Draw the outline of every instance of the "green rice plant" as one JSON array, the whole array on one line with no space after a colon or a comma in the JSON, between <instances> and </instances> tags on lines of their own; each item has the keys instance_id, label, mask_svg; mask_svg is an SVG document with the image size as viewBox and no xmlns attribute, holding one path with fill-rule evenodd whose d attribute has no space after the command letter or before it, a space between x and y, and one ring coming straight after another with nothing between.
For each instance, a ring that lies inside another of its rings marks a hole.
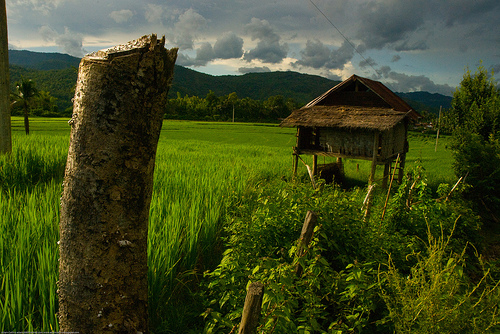
<instances>
[{"instance_id":1,"label":"green rice plant","mask_svg":"<svg viewBox=\"0 0 500 334\"><path fill-rule=\"evenodd\" d=\"M227 211L241 195L249 184L265 175L271 174L275 177L288 172L287 163L280 160L278 151L266 147L249 145L235 145L194 140L171 140L165 139L160 141L156 163L154 188L150 214L148 258L149 264L149 275L150 311L152 326L157 332L178 331L194 320L201 311L196 304L202 303L193 300L202 272L215 267L220 260L222 250L220 241L223 222L228 220Z\"/></svg>"},{"instance_id":2,"label":"green rice plant","mask_svg":"<svg viewBox=\"0 0 500 334\"><path fill-rule=\"evenodd\" d=\"M61 189L59 182L52 181L31 191L22 191L12 190L6 193L0 191L0 275L2 288L0 295L0 331L30 331L34 330L53 331L58 329L56 316L57 306L56 284L58 271L58 249L57 245L58 235L58 224L59 200Z\"/></svg>"},{"instance_id":3,"label":"green rice plant","mask_svg":"<svg viewBox=\"0 0 500 334\"><path fill-rule=\"evenodd\" d=\"M185 332L186 328L197 329L204 327L199 316L202 311L199 282L203 271L213 269L219 264L224 248L223 241L231 237L221 226L230 226L253 211L265 227L267 214L287 203L293 192L270 181L280 179L287 182L292 179L292 148L295 144L295 130L259 124L220 123L165 121L158 148L148 239L149 285L149 297L151 328L155 333L172 332ZM56 285L57 277L59 200L68 144L69 127L65 119L31 119L31 135L24 136L21 119L13 118L13 154L9 157L0 157L0 278L2 288L0 292L0 330L57 331L57 310ZM346 160L346 172L365 185L368 177L370 162L362 161L358 172L356 161ZM278 215L281 222L273 232L277 236L287 232L285 221L291 219L293 224L301 213L294 208L287 216ZM358 237L353 237L337 244L338 263L344 265L351 259L342 259L340 251ZM346 197L334 195L335 204L331 209L354 205ZM299 195L298 205L322 200L310 189L307 202ZM431 143L422 141L422 158L434 147ZM262 193L252 191L258 184L262 188L271 187ZM407 162L419 158L419 154L409 153ZM312 166L312 157L304 156L305 162ZM413 140L419 139L410 137L410 148L414 147ZM362 229L354 229L359 234L363 234ZM345 228L338 224L339 233ZM275 247L278 252L283 244ZM273 235L265 235L270 241Z\"/></svg>"},{"instance_id":4,"label":"green rice plant","mask_svg":"<svg viewBox=\"0 0 500 334\"><path fill-rule=\"evenodd\" d=\"M0 189L6 191L14 189L21 190L29 190L35 188L38 184L50 182L54 178L61 180L63 175L66 161L67 149L67 144L61 136L54 136L50 137L34 134L27 136L15 134L13 140L13 151L11 155L6 155L0 156Z\"/></svg>"}]
</instances>

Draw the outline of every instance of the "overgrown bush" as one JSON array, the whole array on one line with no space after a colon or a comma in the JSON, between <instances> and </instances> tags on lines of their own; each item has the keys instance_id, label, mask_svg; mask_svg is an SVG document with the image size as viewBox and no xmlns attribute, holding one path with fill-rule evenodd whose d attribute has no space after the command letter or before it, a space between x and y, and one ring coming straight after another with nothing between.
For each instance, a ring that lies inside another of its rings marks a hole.
<instances>
[{"instance_id":1,"label":"overgrown bush","mask_svg":"<svg viewBox=\"0 0 500 334\"><path fill-rule=\"evenodd\" d=\"M205 333L235 332L240 320L247 287L250 282L260 281L265 285L265 291L259 333L374 333L401 332L407 327L415 326L408 314L395 312L406 300L400 295L404 279L415 277L426 270L431 262L445 264L436 267L434 272L421 274L454 278L448 273L450 268L462 268L457 287L451 286L437 293L428 281L418 281L407 288L417 296L436 295L443 299L449 291L454 294L434 309L436 316L453 322L457 316L468 318L465 306L477 305L474 310L483 310L478 321L499 318L492 303L498 300L496 284L490 276L480 282L474 282L470 277L476 278L482 267L471 246L463 251L469 240L480 242L478 235L479 221L448 185L441 185L437 201L428 189L424 169L417 167L409 173L383 212L385 194L381 192L376 196L374 209L370 219L364 222L361 208L365 192L364 188L344 191L334 186L323 186L316 191L306 184L275 180L258 184L236 205L235 219L225 227L227 249L219 266L205 276L207 309L203 315L206 320ZM296 244L307 210L314 210L319 217L313 240L304 257L296 257ZM437 251L426 246L423 240L443 240L444 235L450 235ZM305 268L301 277L296 277L295 268L298 262ZM485 291L490 298L480 297L479 291ZM476 328L486 328L495 321L485 327L478 323ZM432 328L421 333L433 333ZM467 288L467 284L472 284L472 290Z\"/></svg>"},{"instance_id":2,"label":"overgrown bush","mask_svg":"<svg viewBox=\"0 0 500 334\"><path fill-rule=\"evenodd\" d=\"M460 253L448 250L452 235L435 237L428 230L428 238L425 251L408 255L416 259L416 263L410 270L409 274L401 273L390 258L386 270L379 273L382 295L389 311L388 319L393 323L396 333L484 333L493 328L499 328L500 320L499 311L500 290L498 286L500 281L496 282L492 279L489 271L485 271L479 281L471 281L464 272L466 265L466 248Z\"/></svg>"}]
</instances>

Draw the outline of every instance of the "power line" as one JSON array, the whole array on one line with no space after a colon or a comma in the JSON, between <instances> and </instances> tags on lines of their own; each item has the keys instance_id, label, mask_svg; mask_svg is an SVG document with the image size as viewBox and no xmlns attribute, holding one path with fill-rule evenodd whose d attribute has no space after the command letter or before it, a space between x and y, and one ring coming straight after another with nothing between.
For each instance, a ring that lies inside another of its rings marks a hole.
<instances>
[{"instance_id":1,"label":"power line","mask_svg":"<svg viewBox=\"0 0 500 334\"><path fill-rule=\"evenodd\" d=\"M372 64L358 51L356 47L340 30L324 13L312 0L309 0L311 3L325 18L336 30L344 39L354 50L357 54L361 56L361 57L366 63L368 65L374 70L377 75L381 76L381 75L378 70L374 68Z\"/></svg>"}]
</instances>

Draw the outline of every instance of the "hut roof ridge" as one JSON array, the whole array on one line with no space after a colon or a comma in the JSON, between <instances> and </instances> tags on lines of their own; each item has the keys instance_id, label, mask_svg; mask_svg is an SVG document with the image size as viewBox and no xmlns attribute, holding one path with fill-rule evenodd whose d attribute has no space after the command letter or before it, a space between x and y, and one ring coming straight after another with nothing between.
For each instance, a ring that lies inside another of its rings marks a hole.
<instances>
[{"instance_id":1,"label":"hut roof ridge","mask_svg":"<svg viewBox=\"0 0 500 334\"><path fill-rule=\"evenodd\" d=\"M381 82L366 78L353 74L352 76L338 84L321 95L317 97L305 105L303 108L308 108L319 104L334 92L339 92L352 83L356 81L360 82L380 98L388 104L395 110L403 112L409 112L409 117L413 119L418 119L420 116L410 105L384 85Z\"/></svg>"}]
</instances>

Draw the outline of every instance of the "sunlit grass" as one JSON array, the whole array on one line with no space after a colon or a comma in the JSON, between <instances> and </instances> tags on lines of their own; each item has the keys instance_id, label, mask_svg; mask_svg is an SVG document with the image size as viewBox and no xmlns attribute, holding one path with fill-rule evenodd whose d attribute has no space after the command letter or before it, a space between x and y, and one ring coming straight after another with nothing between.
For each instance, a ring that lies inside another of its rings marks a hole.
<instances>
[{"instance_id":1,"label":"sunlit grass","mask_svg":"<svg viewBox=\"0 0 500 334\"><path fill-rule=\"evenodd\" d=\"M152 328L159 332L181 328L192 320L189 316L198 312L192 300L199 276L203 271L216 265L221 251L220 235L222 223L232 220L227 215L228 208L238 200L249 186L274 178L291 179L293 166L292 148L295 144L295 130L280 128L274 125L165 121L158 148L155 171L155 180L150 215L148 254L149 303ZM4 331L57 331L57 297L56 292L58 248L59 199L61 194L64 168L69 141L69 127L66 119L31 118L31 135L25 136L21 117L13 117L13 153L11 157L0 157L0 279L2 288L0 292L0 329ZM436 182L452 182L451 153L445 149L445 138L434 153L434 140L414 134L410 138L410 150L407 160L407 167L419 160L429 172L430 179L436 175ZM370 169L370 161L349 160L345 161L346 175L366 186ZM299 178L306 174L306 170L302 164L299 168ZM304 156L304 161L312 166L312 157ZM380 176L384 168L379 167Z\"/></svg>"}]
</instances>

